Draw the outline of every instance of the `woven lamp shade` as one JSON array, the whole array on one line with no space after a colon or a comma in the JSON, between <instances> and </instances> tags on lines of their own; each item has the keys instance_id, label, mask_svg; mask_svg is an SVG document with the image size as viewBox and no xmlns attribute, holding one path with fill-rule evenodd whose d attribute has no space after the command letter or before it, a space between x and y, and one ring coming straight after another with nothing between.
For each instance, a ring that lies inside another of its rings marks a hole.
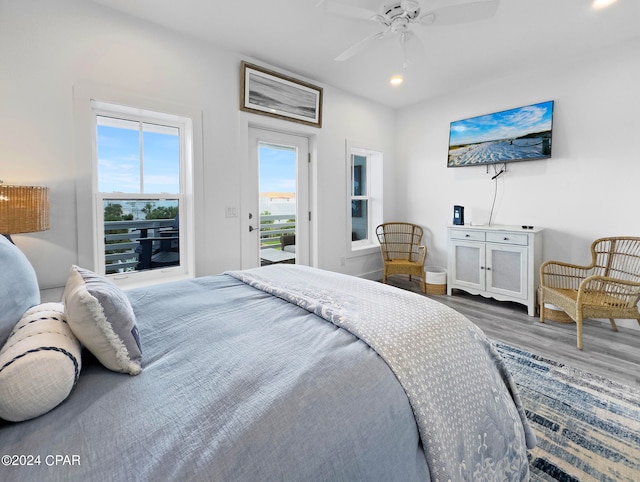
<instances>
[{"instance_id":1,"label":"woven lamp shade","mask_svg":"<svg viewBox=\"0 0 640 482\"><path fill-rule=\"evenodd\" d=\"M26 233L47 230L50 228L49 214L49 189L45 187L25 186L13 186L0 184L0 234L11 234Z\"/></svg>"}]
</instances>

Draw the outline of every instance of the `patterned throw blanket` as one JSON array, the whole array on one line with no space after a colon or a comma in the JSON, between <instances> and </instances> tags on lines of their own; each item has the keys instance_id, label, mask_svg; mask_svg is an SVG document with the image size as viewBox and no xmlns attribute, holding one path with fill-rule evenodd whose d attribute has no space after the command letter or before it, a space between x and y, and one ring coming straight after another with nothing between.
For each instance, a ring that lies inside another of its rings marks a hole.
<instances>
[{"instance_id":1,"label":"patterned throw blanket","mask_svg":"<svg viewBox=\"0 0 640 482\"><path fill-rule=\"evenodd\" d=\"M432 481L527 480L530 475L526 449L535 447L535 436L529 426L514 383L495 347L477 327L459 313L439 303L414 293L359 278L297 265L274 265L266 267L226 273L251 286L295 304L350 332L365 342L383 358L404 388L413 409Z\"/></svg>"}]
</instances>

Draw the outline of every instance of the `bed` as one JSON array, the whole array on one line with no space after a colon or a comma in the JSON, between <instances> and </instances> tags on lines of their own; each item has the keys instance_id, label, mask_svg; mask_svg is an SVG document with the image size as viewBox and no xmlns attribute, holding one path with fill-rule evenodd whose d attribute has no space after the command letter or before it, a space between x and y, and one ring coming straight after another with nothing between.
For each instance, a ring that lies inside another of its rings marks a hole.
<instances>
[{"instance_id":1,"label":"bed","mask_svg":"<svg viewBox=\"0 0 640 482\"><path fill-rule=\"evenodd\" d=\"M106 368L99 350L83 347L71 388L62 401L47 412L20 422L0 421L1 480L213 480L217 481L322 480L528 480L527 449L536 445L514 384L496 350L479 329L460 314L430 299L378 283L298 265L276 265L129 290L117 304L129 304L135 317L135 337L142 351L136 368L116 371ZM73 329L72 314L60 306L60 318ZM7 390L0 363L0 399Z\"/></svg>"}]
</instances>

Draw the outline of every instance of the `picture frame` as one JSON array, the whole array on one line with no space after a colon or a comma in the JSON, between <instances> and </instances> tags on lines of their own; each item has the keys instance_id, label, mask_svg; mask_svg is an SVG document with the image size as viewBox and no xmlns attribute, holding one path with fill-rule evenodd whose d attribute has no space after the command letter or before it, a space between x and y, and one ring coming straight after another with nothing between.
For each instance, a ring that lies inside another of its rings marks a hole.
<instances>
[{"instance_id":1,"label":"picture frame","mask_svg":"<svg viewBox=\"0 0 640 482\"><path fill-rule=\"evenodd\" d=\"M323 88L314 85L247 62L242 60L240 70L241 83L240 94L240 110L287 120L317 127L322 127L322 106Z\"/></svg>"}]
</instances>

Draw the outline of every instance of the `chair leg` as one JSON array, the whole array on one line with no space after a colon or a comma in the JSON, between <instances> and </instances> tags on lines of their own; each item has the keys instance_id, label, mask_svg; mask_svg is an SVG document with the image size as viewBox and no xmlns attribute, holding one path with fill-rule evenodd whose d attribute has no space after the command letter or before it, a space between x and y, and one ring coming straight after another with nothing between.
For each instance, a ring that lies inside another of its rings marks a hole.
<instances>
[{"instance_id":1,"label":"chair leg","mask_svg":"<svg viewBox=\"0 0 640 482\"><path fill-rule=\"evenodd\" d=\"M617 332L618 330L614 319L613 318L609 318L610 323L612 327L612 331Z\"/></svg>"},{"instance_id":2,"label":"chair leg","mask_svg":"<svg viewBox=\"0 0 640 482\"><path fill-rule=\"evenodd\" d=\"M578 316L576 320L577 334L577 348L581 350L583 349L583 342L582 338L583 332L582 321L582 317Z\"/></svg>"},{"instance_id":3,"label":"chair leg","mask_svg":"<svg viewBox=\"0 0 640 482\"><path fill-rule=\"evenodd\" d=\"M540 322L543 323L545 322L545 311L544 294L543 296L544 291L541 287L538 291L538 295L539 309Z\"/></svg>"}]
</instances>

